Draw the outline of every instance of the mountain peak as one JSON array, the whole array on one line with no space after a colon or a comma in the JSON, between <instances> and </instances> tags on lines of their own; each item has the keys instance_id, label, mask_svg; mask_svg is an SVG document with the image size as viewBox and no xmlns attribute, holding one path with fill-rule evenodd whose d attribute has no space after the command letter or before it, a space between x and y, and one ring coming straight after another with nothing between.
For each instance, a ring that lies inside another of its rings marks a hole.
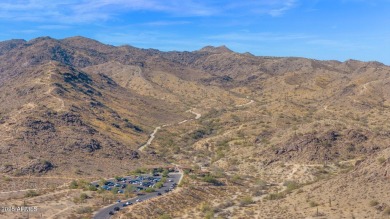
<instances>
[{"instance_id":1,"label":"mountain peak","mask_svg":"<svg viewBox=\"0 0 390 219\"><path fill-rule=\"evenodd\" d=\"M229 52L229 53L233 52L233 51L229 49L229 48L224 45L222 45L217 47L211 46L206 46L199 50L198 51L202 52L219 53L225 53Z\"/></svg>"}]
</instances>

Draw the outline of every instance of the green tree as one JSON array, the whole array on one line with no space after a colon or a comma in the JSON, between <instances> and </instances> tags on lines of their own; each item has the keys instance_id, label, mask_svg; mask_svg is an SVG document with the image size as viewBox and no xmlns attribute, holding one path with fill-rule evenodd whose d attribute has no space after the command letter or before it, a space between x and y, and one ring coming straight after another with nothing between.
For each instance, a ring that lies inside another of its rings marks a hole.
<instances>
[{"instance_id":1,"label":"green tree","mask_svg":"<svg viewBox=\"0 0 390 219\"><path fill-rule=\"evenodd\" d=\"M162 171L162 176L164 177L168 177L169 172L168 169L164 169L163 173Z\"/></svg>"}]
</instances>

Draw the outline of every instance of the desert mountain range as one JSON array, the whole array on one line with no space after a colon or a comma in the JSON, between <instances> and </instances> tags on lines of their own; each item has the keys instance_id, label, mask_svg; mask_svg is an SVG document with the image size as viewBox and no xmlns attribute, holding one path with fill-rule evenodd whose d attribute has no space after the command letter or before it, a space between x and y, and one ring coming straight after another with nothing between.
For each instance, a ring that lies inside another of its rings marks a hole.
<instances>
[{"instance_id":1,"label":"desert mountain range","mask_svg":"<svg viewBox=\"0 0 390 219\"><path fill-rule=\"evenodd\" d=\"M215 197L209 205L220 208L213 215L226 218L307 218L320 213L325 218L380 218L390 214L389 178L390 156L390 125L387 121L390 116L390 67L378 62L365 62L350 60L343 62L332 60L324 61L293 57L269 57L237 53L224 46L217 47L209 46L190 52L164 52L153 49L142 49L129 46L110 46L84 37L74 37L58 40L47 36L28 41L12 40L0 42L0 173L5 177L48 177L91 178L110 177L139 168L168 165L173 162L201 171L210 172L234 185L231 192L222 192L216 188L211 189ZM204 218L203 211L190 206L210 200L209 196L201 196L192 203L183 203L176 209L162 209L174 217ZM279 198L257 199L249 188L258 188L262 181L268 184L262 189L269 194L280 194L287 182L296 182L301 188ZM222 207L224 200L247 195L254 196L254 204ZM153 143L142 151L138 150L157 126L162 126ZM143 215L147 207L135 206L133 217ZM203 116L195 120L192 111ZM150 216L158 219L158 212ZM184 185L184 191L192 192Z\"/></svg>"}]
</instances>

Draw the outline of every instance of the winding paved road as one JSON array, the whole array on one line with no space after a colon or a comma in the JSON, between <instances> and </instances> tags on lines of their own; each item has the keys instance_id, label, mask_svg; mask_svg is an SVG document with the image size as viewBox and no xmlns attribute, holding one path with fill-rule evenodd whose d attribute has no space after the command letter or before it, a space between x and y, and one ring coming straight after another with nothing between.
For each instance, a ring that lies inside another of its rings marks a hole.
<instances>
[{"instance_id":1,"label":"winding paved road","mask_svg":"<svg viewBox=\"0 0 390 219\"><path fill-rule=\"evenodd\" d=\"M167 179L172 181L171 182L167 181L168 182L165 182L163 187L159 189L156 189L156 192L148 193L144 195L135 197L127 200L124 200L119 203L117 202L111 205L105 207L101 209L94 215L93 219L107 219L111 218L112 215L109 214L110 211L116 212L113 210L115 207L119 207L121 209L125 208L129 208L129 206L125 207L123 207L123 203L130 202L134 204L132 205L139 204L143 204L144 201L158 196L157 194L158 192L162 194L163 195L166 193L165 190L170 188L171 185L175 183L179 184L181 179L183 175L182 173L169 173L169 178ZM139 201L141 202L136 202L137 199L141 200ZM92 182L95 183L97 182Z\"/></svg>"}]
</instances>

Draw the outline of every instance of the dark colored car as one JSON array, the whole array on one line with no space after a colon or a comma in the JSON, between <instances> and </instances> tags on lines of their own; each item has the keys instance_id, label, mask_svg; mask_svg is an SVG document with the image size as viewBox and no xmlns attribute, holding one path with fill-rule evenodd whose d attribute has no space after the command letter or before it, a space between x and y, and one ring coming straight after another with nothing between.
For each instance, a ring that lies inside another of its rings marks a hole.
<instances>
[{"instance_id":1,"label":"dark colored car","mask_svg":"<svg viewBox=\"0 0 390 219\"><path fill-rule=\"evenodd\" d=\"M114 211L119 211L121 209L118 207L114 207Z\"/></svg>"},{"instance_id":2,"label":"dark colored car","mask_svg":"<svg viewBox=\"0 0 390 219\"><path fill-rule=\"evenodd\" d=\"M162 195L159 191L157 194L158 196Z\"/></svg>"},{"instance_id":3,"label":"dark colored car","mask_svg":"<svg viewBox=\"0 0 390 219\"><path fill-rule=\"evenodd\" d=\"M111 211L110 210L109 215L114 215L114 213L115 212Z\"/></svg>"}]
</instances>

